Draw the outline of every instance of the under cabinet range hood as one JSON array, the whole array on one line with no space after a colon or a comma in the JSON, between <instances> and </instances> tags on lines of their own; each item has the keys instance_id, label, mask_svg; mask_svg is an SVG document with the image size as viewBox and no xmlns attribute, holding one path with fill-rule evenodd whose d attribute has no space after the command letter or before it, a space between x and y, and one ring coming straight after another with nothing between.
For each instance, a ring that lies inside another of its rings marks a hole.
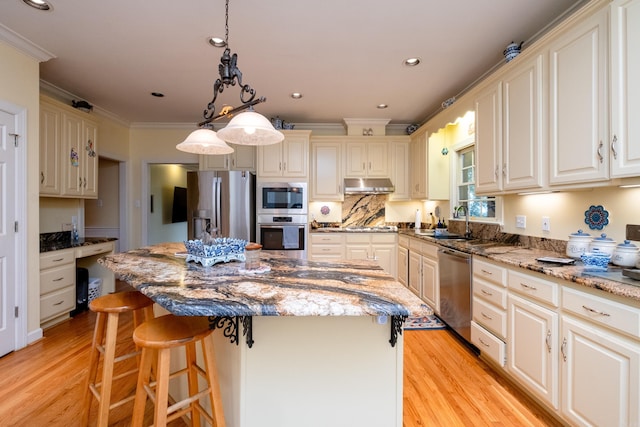
<instances>
[{"instance_id":1,"label":"under cabinet range hood","mask_svg":"<svg viewBox=\"0 0 640 427\"><path fill-rule=\"evenodd\" d=\"M390 179L388 178L344 178L344 194L386 194L393 193L395 189Z\"/></svg>"}]
</instances>

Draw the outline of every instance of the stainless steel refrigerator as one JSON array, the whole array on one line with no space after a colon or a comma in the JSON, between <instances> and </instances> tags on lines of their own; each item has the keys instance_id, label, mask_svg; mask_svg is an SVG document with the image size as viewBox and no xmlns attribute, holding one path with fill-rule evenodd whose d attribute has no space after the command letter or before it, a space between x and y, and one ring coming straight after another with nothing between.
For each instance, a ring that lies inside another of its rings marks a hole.
<instances>
[{"instance_id":1,"label":"stainless steel refrigerator","mask_svg":"<svg viewBox=\"0 0 640 427\"><path fill-rule=\"evenodd\" d=\"M254 174L248 171L189 171L187 175L187 193L188 239L199 239L205 230L212 236L239 238L255 242L256 219L255 208L255 187L256 179Z\"/></svg>"}]
</instances>

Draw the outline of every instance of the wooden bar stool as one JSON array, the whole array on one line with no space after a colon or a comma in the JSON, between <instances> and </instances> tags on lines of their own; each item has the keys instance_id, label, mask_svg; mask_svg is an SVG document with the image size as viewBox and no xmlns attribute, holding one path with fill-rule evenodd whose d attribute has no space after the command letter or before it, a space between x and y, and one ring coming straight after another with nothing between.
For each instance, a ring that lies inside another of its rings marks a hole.
<instances>
[{"instance_id":1,"label":"wooden bar stool","mask_svg":"<svg viewBox=\"0 0 640 427\"><path fill-rule=\"evenodd\" d=\"M83 427L88 424L93 395L98 402L97 427L107 426L110 410L134 399L135 394L111 404L112 385L114 381L137 373L137 367L120 374L114 376L114 365L132 357L137 357L136 366L140 364L140 352L137 348L132 352L116 356L119 314L127 312L133 312L134 329L145 321L153 319L153 301L136 290L109 294L96 298L90 302L89 308L97 314L90 356L89 369L89 374L85 390L83 422ZM98 371L100 360L102 354L102 374L98 383Z\"/></svg>"},{"instance_id":2,"label":"wooden bar stool","mask_svg":"<svg viewBox=\"0 0 640 427\"><path fill-rule=\"evenodd\" d=\"M142 426L147 396L154 402L154 426L165 426L169 422L188 413L191 415L191 425L197 427L201 425L201 414L213 427L226 427L220 392L212 335L207 318L198 317L166 315L146 322L135 329L133 336L134 341L142 350L142 358L134 406L132 427ZM169 380L187 374L189 397L175 403L168 407L169 395ZM170 373L170 361L171 349L185 346L186 360L186 368ZM201 342L204 364L204 369L197 365L196 356L196 342ZM200 403L200 399L208 395L212 411L211 416ZM157 361L156 382L151 381L151 369ZM206 387L201 391L198 382L198 374L206 380Z\"/></svg>"}]
</instances>

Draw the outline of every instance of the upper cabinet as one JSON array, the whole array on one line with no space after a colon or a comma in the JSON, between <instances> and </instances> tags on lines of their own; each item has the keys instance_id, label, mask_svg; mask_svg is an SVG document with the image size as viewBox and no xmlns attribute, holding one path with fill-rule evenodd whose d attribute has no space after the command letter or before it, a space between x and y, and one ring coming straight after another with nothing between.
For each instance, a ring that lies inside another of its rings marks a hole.
<instances>
[{"instance_id":1,"label":"upper cabinet","mask_svg":"<svg viewBox=\"0 0 640 427\"><path fill-rule=\"evenodd\" d=\"M344 147L345 157L345 171L344 175L346 178L373 177L382 177L386 178L390 176L389 171L389 144L387 140L373 140L374 137L349 138Z\"/></svg>"},{"instance_id":2,"label":"upper cabinet","mask_svg":"<svg viewBox=\"0 0 640 427\"><path fill-rule=\"evenodd\" d=\"M89 198L97 198L98 188L98 126L86 113L79 112L61 104L43 100L41 104L40 121L40 195L47 196Z\"/></svg>"},{"instance_id":3,"label":"upper cabinet","mask_svg":"<svg viewBox=\"0 0 640 427\"><path fill-rule=\"evenodd\" d=\"M310 131L294 131L283 131L286 139L281 143L263 146L258 147L257 155L258 161L257 178L277 178L282 177L301 178L308 179L309 147Z\"/></svg>"},{"instance_id":4,"label":"upper cabinet","mask_svg":"<svg viewBox=\"0 0 640 427\"><path fill-rule=\"evenodd\" d=\"M410 153L410 142L407 138L402 140L394 140L390 142L390 146L392 166L390 171L391 173L390 177L395 189L393 193L389 195L389 200L392 201L409 200L411 198L410 175L409 171Z\"/></svg>"},{"instance_id":5,"label":"upper cabinet","mask_svg":"<svg viewBox=\"0 0 640 427\"><path fill-rule=\"evenodd\" d=\"M234 149L233 153L225 155L199 155L199 170L205 170L224 171L231 170L254 171L256 170L256 147L254 146L228 144Z\"/></svg>"},{"instance_id":6,"label":"upper cabinet","mask_svg":"<svg viewBox=\"0 0 640 427\"><path fill-rule=\"evenodd\" d=\"M601 181L609 179L609 165L607 77L608 53L608 10L605 8L574 25L551 41L549 47L550 62L549 75L550 97L549 101L550 153L550 184L577 184L585 182Z\"/></svg>"},{"instance_id":7,"label":"upper cabinet","mask_svg":"<svg viewBox=\"0 0 640 427\"><path fill-rule=\"evenodd\" d=\"M611 160L611 177L640 176L640 120L637 119L640 112L640 81L637 77L640 72L640 50L637 45L640 38L640 0L614 0L610 5L611 31L611 126L611 148L610 152Z\"/></svg>"},{"instance_id":8,"label":"upper cabinet","mask_svg":"<svg viewBox=\"0 0 640 427\"><path fill-rule=\"evenodd\" d=\"M508 71L491 81L479 91L475 98L477 175L476 192L482 194L540 188L545 184L543 169L544 162L543 153L543 82L544 54L537 54L524 58L519 58L510 65Z\"/></svg>"},{"instance_id":9,"label":"upper cabinet","mask_svg":"<svg viewBox=\"0 0 640 427\"><path fill-rule=\"evenodd\" d=\"M427 172L428 158L427 153L428 135L426 131L418 130L411 135L410 150L410 195L412 199L427 199Z\"/></svg>"},{"instance_id":10,"label":"upper cabinet","mask_svg":"<svg viewBox=\"0 0 640 427\"><path fill-rule=\"evenodd\" d=\"M342 186L342 170L341 157L343 142L327 139L320 138L314 138L311 143L311 180L310 201L343 201Z\"/></svg>"}]
</instances>

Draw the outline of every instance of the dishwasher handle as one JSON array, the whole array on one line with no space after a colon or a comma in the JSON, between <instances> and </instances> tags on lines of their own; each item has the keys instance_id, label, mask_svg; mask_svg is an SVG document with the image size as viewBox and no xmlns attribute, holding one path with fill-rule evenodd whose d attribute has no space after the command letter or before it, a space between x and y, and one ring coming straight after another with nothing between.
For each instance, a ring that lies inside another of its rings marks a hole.
<instances>
[{"instance_id":1,"label":"dishwasher handle","mask_svg":"<svg viewBox=\"0 0 640 427\"><path fill-rule=\"evenodd\" d=\"M466 253L454 250L441 248L437 250L439 254L441 254L451 256L464 259L468 261L471 259L471 255Z\"/></svg>"}]
</instances>

